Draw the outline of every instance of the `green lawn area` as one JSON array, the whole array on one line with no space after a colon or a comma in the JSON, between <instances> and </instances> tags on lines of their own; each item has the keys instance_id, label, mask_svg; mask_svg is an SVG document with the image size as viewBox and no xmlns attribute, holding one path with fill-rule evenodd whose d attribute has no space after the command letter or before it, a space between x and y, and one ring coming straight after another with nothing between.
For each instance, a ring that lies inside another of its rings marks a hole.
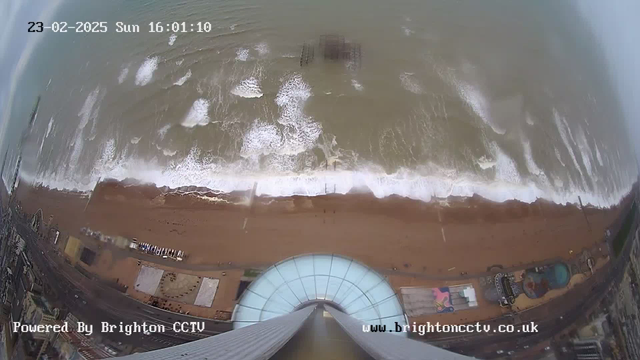
<instances>
[{"instance_id":1,"label":"green lawn area","mask_svg":"<svg viewBox=\"0 0 640 360\"><path fill-rule=\"evenodd\" d=\"M613 241L613 247L616 258L622 252L625 243L631 230L636 214L637 208L636 203L634 202L631 209L625 218L620 230L616 236Z\"/></svg>"},{"instance_id":2,"label":"green lawn area","mask_svg":"<svg viewBox=\"0 0 640 360\"><path fill-rule=\"evenodd\" d=\"M244 274L245 277L256 277L261 274L262 271L261 270L253 269L245 269Z\"/></svg>"}]
</instances>

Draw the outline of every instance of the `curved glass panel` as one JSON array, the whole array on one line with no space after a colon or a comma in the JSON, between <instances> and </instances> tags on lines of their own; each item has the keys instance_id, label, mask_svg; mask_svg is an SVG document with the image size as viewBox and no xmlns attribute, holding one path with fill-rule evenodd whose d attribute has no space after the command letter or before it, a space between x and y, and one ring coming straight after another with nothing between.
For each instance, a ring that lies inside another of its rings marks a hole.
<instances>
[{"instance_id":1,"label":"curved glass panel","mask_svg":"<svg viewBox=\"0 0 640 360\"><path fill-rule=\"evenodd\" d=\"M270 267L249 286L235 307L233 316L234 328L239 328L289 313L306 302L325 301L332 303L347 314L359 320L372 325L386 325L393 328L396 321L403 326L407 322L398 298L386 279L370 268L350 258L334 255L312 254L289 258Z\"/></svg>"}]
</instances>

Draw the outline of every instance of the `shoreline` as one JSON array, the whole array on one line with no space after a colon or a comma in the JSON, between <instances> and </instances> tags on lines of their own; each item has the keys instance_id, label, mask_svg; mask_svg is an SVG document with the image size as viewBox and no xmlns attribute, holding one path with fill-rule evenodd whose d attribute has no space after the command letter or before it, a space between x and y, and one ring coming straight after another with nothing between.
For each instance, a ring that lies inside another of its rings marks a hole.
<instances>
[{"instance_id":1,"label":"shoreline","mask_svg":"<svg viewBox=\"0 0 640 360\"><path fill-rule=\"evenodd\" d=\"M542 199L559 204L579 204L579 196L583 204L604 208L614 206L624 199L633 188L634 184L622 185L623 189L616 189L613 194L605 195L587 191L579 187L568 189L558 189L548 184L544 185L525 179L517 183L484 179L478 174L467 173L459 174L454 181L449 175L437 176L425 176L408 169L400 169L392 174L353 170L324 170L292 175L272 176L261 176L249 175L237 177L214 175L204 178L200 175L193 178L192 174L181 174L179 169L152 170L143 168L135 177L128 176L128 170L116 177L109 174L105 174L86 183L76 183L52 177L43 181L32 175L21 174L21 179L35 187L44 187L52 190L76 193L90 193L102 183L118 183L133 186L158 188L168 192L178 192L193 189L220 194L230 194L248 192L255 188L257 196L278 198L283 197L303 196L312 197L334 195L370 194L380 199L395 196L426 202L446 200L451 197L460 198L480 197L494 202L518 201L530 204Z\"/></svg>"},{"instance_id":2,"label":"shoreline","mask_svg":"<svg viewBox=\"0 0 640 360\"><path fill-rule=\"evenodd\" d=\"M637 181L629 185L627 190L617 191L614 197L620 200L614 201L610 199L605 200L604 196L591 194L581 190L570 195L566 192L560 193L555 190L548 196L540 196L543 192L532 183L526 185L533 185L531 196L526 196L527 200L516 198L505 198L497 200L491 197L483 196L480 192L464 191L460 194L455 194L456 190L450 190L448 195L442 197L432 193L427 197L417 197L404 193L391 193L382 195L378 194L369 187L353 187L343 192L329 192L325 186L325 192L315 194L301 193L295 193L286 195L266 193L258 191L262 183L257 179L244 181L246 189L225 191L213 189L205 186L187 185L174 187L166 186L159 186L152 182L144 182L134 178L127 178L120 180L112 178L101 178L90 188L79 191L77 187L69 188L62 188L51 186L25 178L21 176L21 180L26 187L64 193L89 196L98 188L115 184L125 187L137 187L174 195L189 195L193 194L223 198L233 198L254 192L260 193L254 196L259 198L274 199L301 197L307 197L311 198L333 196L369 195L378 199L392 198L396 197L425 203L444 202L476 198L495 203L517 202L527 204L534 204L541 201L551 203L562 206L567 205L579 205L581 200L584 206L606 209L618 206L631 193L638 182ZM518 188L527 188L527 186L510 184L494 183L496 188L504 186ZM604 200L606 205L598 205L603 203L599 200ZM598 200L598 204L594 204L593 199ZM510 187L507 192L513 192ZM3 192L8 193L6 187Z\"/></svg>"}]
</instances>

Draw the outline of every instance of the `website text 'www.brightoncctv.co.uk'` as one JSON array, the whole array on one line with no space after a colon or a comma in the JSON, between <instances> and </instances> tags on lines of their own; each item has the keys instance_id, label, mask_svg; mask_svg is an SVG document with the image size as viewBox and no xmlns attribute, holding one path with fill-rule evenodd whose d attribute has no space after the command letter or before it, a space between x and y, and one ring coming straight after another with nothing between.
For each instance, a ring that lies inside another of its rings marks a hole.
<instances>
[{"instance_id":1,"label":"website text 'www.brightoncctv.co.uk'","mask_svg":"<svg viewBox=\"0 0 640 360\"><path fill-rule=\"evenodd\" d=\"M402 325L396 322L395 326L379 325L372 325L362 324L362 331L368 333L385 332L389 333L400 332L412 332L422 336L428 333L538 333L538 325L532 322L518 325L506 324L497 325L481 324L477 322L474 324L460 324L462 325L450 324L430 323L430 322L419 324L415 323Z\"/></svg>"}]
</instances>

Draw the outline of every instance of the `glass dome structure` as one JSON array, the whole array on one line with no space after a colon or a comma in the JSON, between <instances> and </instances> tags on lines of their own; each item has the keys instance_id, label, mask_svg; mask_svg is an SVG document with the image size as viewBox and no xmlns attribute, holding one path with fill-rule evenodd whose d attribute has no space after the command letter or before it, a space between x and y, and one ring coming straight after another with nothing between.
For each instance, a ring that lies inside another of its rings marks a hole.
<instances>
[{"instance_id":1,"label":"glass dome structure","mask_svg":"<svg viewBox=\"0 0 640 360\"><path fill-rule=\"evenodd\" d=\"M235 329L290 313L312 303L326 303L362 322L373 325L386 325L393 329L396 322L404 326L407 322L402 307L395 293L386 279L372 269L353 259L337 255L325 254L309 254L286 259L270 267L251 283L242 295L233 312L232 320ZM406 333L394 333L402 336Z\"/></svg>"}]
</instances>

